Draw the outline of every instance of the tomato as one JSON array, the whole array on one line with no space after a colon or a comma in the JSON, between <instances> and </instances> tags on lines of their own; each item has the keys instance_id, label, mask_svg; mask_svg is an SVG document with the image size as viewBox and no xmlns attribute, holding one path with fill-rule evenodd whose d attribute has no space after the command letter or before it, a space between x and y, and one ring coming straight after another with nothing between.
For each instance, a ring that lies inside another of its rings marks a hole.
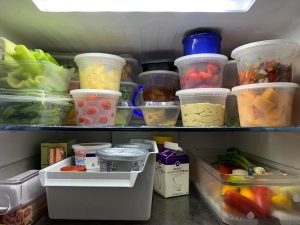
<instances>
[{"instance_id":1,"label":"tomato","mask_svg":"<svg viewBox=\"0 0 300 225\"><path fill-rule=\"evenodd\" d=\"M104 101L103 99L99 101L100 105L106 110L110 110L111 108L111 103L109 101L105 100Z\"/></svg>"},{"instance_id":2,"label":"tomato","mask_svg":"<svg viewBox=\"0 0 300 225\"><path fill-rule=\"evenodd\" d=\"M232 172L232 168L227 167L223 165L221 165L216 169L220 172L218 173L225 174L231 174Z\"/></svg>"},{"instance_id":3,"label":"tomato","mask_svg":"<svg viewBox=\"0 0 300 225\"><path fill-rule=\"evenodd\" d=\"M220 72L221 68L219 65L219 64L211 62L212 63L207 63L207 73L214 75L214 74L218 74Z\"/></svg>"},{"instance_id":4,"label":"tomato","mask_svg":"<svg viewBox=\"0 0 300 225\"><path fill-rule=\"evenodd\" d=\"M78 120L79 124L82 125L91 125L92 123L92 118L85 116L81 116Z\"/></svg>"},{"instance_id":5,"label":"tomato","mask_svg":"<svg viewBox=\"0 0 300 225\"><path fill-rule=\"evenodd\" d=\"M95 114L99 112L98 108L94 107L90 106L92 107L88 107L86 110L86 113L90 115L91 115Z\"/></svg>"},{"instance_id":6,"label":"tomato","mask_svg":"<svg viewBox=\"0 0 300 225\"><path fill-rule=\"evenodd\" d=\"M101 124L106 124L108 121L107 117L102 115L100 117L99 115L98 122Z\"/></svg>"},{"instance_id":7,"label":"tomato","mask_svg":"<svg viewBox=\"0 0 300 225\"><path fill-rule=\"evenodd\" d=\"M82 100L78 100L77 103L78 107L83 107L84 105L84 101Z\"/></svg>"}]
</instances>

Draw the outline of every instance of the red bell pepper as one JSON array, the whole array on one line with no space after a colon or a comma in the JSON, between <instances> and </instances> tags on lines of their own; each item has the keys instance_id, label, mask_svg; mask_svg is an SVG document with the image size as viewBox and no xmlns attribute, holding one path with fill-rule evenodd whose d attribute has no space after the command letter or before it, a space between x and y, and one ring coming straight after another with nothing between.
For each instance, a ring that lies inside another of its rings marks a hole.
<instances>
[{"instance_id":1,"label":"red bell pepper","mask_svg":"<svg viewBox=\"0 0 300 225\"><path fill-rule=\"evenodd\" d=\"M216 169L222 174L231 174L232 172L232 168L227 167L223 165L221 165Z\"/></svg>"},{"instance_id":2,"label":"red bell pepper","mask_svg":"<svg viewBox=\"0 0 300 225\"><path fill-rule=\"evenodd\" d=\"M270 188L266 187L254 187L253 189L252 187L253 194L254 192L255 201L262 209L263 210L266 217L271 217L271 192Z\"/></svg>"},{"instance_id":3,"label":"red bell pepper","mask_svg":"<svg viewBox=\"0 0 300 225\"><path fill-rule=\"evenodd\" d=\"M219 73L221 68L220 67L217 63L207 63L207 67L206 65L207 71L208 73L214 75Z\"/></svg>"},{"instance_id":4,"label":"red bell pepper","mask_svg":"<svg viewBox=\"0 0 300 225\"><path fill-rule=\"evenodd\" d=\"M243 196L238 192L234 190L230 190L225 193L223 198L225 203L226 204L231 207L237 210L245 215L249 215L247 214L252 213L254 214L256 218L265 218L266 216L265 211L255 202Z\"/></svg>"}]
</instances>

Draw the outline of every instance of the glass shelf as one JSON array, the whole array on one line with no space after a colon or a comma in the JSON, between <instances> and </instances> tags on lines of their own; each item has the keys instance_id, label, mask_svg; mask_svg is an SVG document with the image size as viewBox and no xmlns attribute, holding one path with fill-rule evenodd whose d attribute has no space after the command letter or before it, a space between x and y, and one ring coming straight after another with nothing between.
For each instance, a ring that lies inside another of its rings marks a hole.
<instances>
[{"instance_id":1,"label":"glass shelf","mask_svg":"<svg viewBox=\"0 0 300 225\"><path fill-rule=\"evenodd\" d=\"M300 132L300 126L286 127L190 127L174 126L176 127L170 126L140 126L142 125L134 126L121 126L105 127L101 127L93 126L95 127L85 126L58 126L36 125L0 125L0 131L43 131L41 130L50 131L169 131L192 132Z\"/></svg>"}]
</instances>

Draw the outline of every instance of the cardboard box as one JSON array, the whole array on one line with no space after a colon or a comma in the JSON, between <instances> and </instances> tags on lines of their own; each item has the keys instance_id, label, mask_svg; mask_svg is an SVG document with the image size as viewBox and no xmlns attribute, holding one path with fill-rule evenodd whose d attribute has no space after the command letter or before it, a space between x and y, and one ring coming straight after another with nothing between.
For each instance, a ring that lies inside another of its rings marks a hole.
<instances>
[{"instance_id":1,"label":"cardboard box","mask_svg":"<svg viewBox=\"0 0 300 225\"><path fill-rule=\"evenodd\" d=\"M163 151L157 154L157 157L155 169L154 190L155 191L160 194L165 198L189 194L189 161L188 156L181 151L176 150L168 148L166 149L167 143Z\"/></svg>"},{"instance_id":2,"label":"cardboard box","mask_svg":"<svg viewBox=\"0 0 300 225\"><path fill-rule=\"evenodd\" d=\"M53 140L43 143L41 143L41 169L42 169L57 162L70 156L74 154L73 153L72 145L76 143L75 139L68 139L66 140Z\"/></svg>"}]
</instances>

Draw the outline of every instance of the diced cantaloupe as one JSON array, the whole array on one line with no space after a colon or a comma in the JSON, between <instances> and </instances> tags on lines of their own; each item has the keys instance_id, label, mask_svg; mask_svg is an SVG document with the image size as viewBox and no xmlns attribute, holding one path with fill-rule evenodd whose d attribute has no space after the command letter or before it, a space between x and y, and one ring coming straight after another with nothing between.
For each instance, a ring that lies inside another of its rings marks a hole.
<instances>
[{"instance_id":1,"label":"diced cantaloupe","mask_svg":"<svg viewBox=\"0 0 300 225\"><path fill-rule=\"evenodd\" d=\"M279 97L277 92L273 88L269 88L265 90L261 95L262 98L267 101L271 101L272 103L276 104L278 103L278 99Z\"/></svg>"},{"instance_id":2,"label":"diced cantaloupe","mask_svg":"<svg viewBox=\"0 0 300 225\"><path fill-rule=\"evenodd\" d=\"M251 101L253 101L255 99L256 95L256 94L248 92L244 92L240 94L241 95L238 95L246 98Z\"/></svg>"},{"instance_id":3,"label":"diced cantaloupe","mask_svg":"<svg viewBox=\"0 0 300 225\"><path fill-rule=\"evenodd\" d=\"M266 99L264 99L260 96L256 96L256 97L253 102L253 105L259 110L266 114L267 113L275 107L276 105L270 101Z\"/></svg>"}]
</instances>

